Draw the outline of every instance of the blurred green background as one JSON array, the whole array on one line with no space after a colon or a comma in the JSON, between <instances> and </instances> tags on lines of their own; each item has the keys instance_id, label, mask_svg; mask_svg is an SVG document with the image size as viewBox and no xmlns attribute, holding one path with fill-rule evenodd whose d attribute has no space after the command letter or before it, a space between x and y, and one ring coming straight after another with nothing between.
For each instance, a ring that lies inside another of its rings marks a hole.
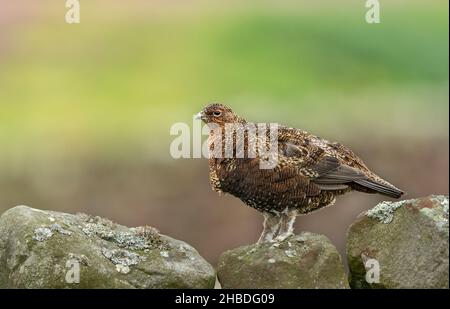
<instances>
[{"instance_id":1,"label":"blurred green background","mask_svg":"<svg viewBox=\"0 0 450 309\"><path fill-rule=\"evenodd\" d=\"M192 116L210 101L227 103L239 114L252 121L280 122L346 144L362 157L373 170L407 192L409 198L431 194L448 194L449 179L448 26L448 1L381 1L381 24L366 24L364 1L221 1L153 1L135 0L81 1L81 24L66 24L64 1L0 0L0 212L19 204L40 208L105 216L125 225L153 225L167 235L187 241L213 264L224 250L255 241L260 233L261 219L257 213L231 196L219 197L210 190L206 159L173 160L169 154L171 124L178 122L192 123ZM345 231L357 214L384 199L380 196L354 193L339 199L336 206L299 218L296 229L324 233L344 252Z\"/></svg>"}]
</instances>

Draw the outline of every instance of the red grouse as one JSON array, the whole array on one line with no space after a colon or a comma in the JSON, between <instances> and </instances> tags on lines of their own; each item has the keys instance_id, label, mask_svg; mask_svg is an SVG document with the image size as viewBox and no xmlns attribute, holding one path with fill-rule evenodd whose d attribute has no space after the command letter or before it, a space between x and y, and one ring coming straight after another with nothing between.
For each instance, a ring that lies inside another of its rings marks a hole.
<instances>
[{"instance_id":1,"label":"red grouse","mask_svg":"<svg viewBox=\"0 0 450 309\"><path fill-rule=\"evenodd\" d=\"M270 133L254 134L255 130L246 130L244 134L238 135L236 127L253 128L257 126L236 115L229 107L221 104L210 104L195 117L204 121L210 127L209 148L211 155L209 161L211 183L215 191L231 194L264 214L264 229L258 242L281 241L292 235L294 222L297 215L304 214L333 204L337 196L354 190L367 193L379 193L394 198L402 197L403 192L370 171L360 158L345 146L325 140L298 129L277 125L276 158L274 165L270 168L263 168L261 164L262 159L260 151L256 151L256 155L250 156L251 136L256 136L256 144L261 143L268 145ZM224 154L226 142L230 140L229 128L233 128L232 139L232 156ZM238 156L238 136L243 136L243 156ZM213 151L220 144L220 151Z\"/></svg>"}]
</instances>

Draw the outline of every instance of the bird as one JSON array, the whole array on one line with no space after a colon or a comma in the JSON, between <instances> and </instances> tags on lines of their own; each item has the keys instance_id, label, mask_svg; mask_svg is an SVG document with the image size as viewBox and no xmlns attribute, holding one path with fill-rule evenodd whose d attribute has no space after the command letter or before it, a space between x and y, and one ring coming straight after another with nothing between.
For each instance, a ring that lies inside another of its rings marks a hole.
<instances>
[{"instance_id":1,"label":"bird","mask_svg":"<svg viewBox=\"0 0 450 309\"><path fill-rule=\"evenodd\" d=\"M238 198L247 205L262 213L264 218L262 234L256 243L281 242L293 235L296 217L334 204L337 197L351 191L357 191L367 193L378 193L393 198L400 198L404 192L372 172L354 152L342 144L326 140L302 130L276 124L277 134L272 142L276 159L270 168L262 167L262 161L266 159L261 150L249 156L250 144L255 142L267 146L269 137L268 130L259 135L248 132L240 135L236 129L230 134L230 128L252 128L262 125L249 122L234 113L230 107L219 103L212 103L203 108L194 118L205 122L209 129L208 143L209 155L209 176L212 189L220 194L230 194ZM225 155L226 143L233 141L231 154ZM239 135L243 140L239 148L236 140ZM238 155L239 149L244 150L244 155ZM269 128L269 124L263 124L264 128Z\"/></svg>"}]
</instances>

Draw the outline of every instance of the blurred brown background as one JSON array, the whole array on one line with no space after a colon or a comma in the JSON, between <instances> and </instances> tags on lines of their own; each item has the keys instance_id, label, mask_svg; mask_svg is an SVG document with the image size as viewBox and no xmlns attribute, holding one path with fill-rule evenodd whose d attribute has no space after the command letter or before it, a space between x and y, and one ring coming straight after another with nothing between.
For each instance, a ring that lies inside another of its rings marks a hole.
<instances>
[{"instance_id":1,"label":"blurred brown background","mask_svg":"<svg viewBox=\"0 0 450 309\"><path fill-rule=\"evenodd\" d=\"M350 146L375 172L409 193L406 198L435 194L448 194L449 180L448 94L448 1L393 1L381 3L381 25L368 25L364 19L366 9L363 1L324 1L317 5L309 1L216 1L81 1L81 24L66 25L64 1L0 1L0 212L19 204L67 212L83 212L107 217L123 225L153 225L163 233L190 243L213 264L224 250L256 241L261 231L262 216L231 196L219 197L210 189L206 159L171 159L169 127L176 122L192 123L192 116L210 101L225 102L249 120L275 122L297 127ZM336 205L298 219L296 231L305 230L326 234L344 254L346 230L359 213L385 199L381 196L353 193L339 199Z\"/></svg>"}]
</instances>

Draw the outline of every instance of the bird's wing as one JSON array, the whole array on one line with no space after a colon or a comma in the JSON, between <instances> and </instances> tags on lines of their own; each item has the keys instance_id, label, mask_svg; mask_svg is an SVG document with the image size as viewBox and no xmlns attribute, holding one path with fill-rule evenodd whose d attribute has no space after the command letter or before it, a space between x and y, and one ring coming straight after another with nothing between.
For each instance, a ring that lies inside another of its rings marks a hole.
<instances>
[{"instance_id":1,"label":"bird's wing","mask_svg":"<svg viewBox=\"0 0 450 309\"><path fill-rule=\"evenodd\" d=\"M287 142L286 142L283 149L283 153L286 157L297 159L299 169L301 173L309 178L311 182L319 186L323 190L339 190L347 188L348 183L367 178L363 172L359 170L341 163L337 158L329 155L320 147L306 147Z\"/></svg>"},{"instance_id":2,"label":"bird's wing","mask_svg":"<svg viewBox=\"0 0 450 309\"><path fill-rule=\"evenodd\" d=\"M398 198L404 193L390 184L380 179L376 179L369 177L365 171L368 171L361 159L353 155L356 161L355 167L350 166L341 160L333 156L333 152L329 152L318 146L310 147L301 146L290 143L285 143L283 154L287 157L292 157L298 163L298 167L301 174L309 178L311 183L315 185L321 190L333 191L346 189L350 186L353 187L356 185L361 186L369 190L369 192L377 192L391 197Z\"/></svg>"},{"instance_id":3,"label":"bird's wing","mask_svg":"<svg viewBox=\"0 0 450 309\"><path fill-rule=\"evenodd\" d=\"M314 165L309 168L317 172L318 176L311 180L317 184L343 184L364 179L367 179L366 175L362 172L352 167L345 165L341 164L338 159L333 157L326 156Z\"/></svg>"}]
</instances>

